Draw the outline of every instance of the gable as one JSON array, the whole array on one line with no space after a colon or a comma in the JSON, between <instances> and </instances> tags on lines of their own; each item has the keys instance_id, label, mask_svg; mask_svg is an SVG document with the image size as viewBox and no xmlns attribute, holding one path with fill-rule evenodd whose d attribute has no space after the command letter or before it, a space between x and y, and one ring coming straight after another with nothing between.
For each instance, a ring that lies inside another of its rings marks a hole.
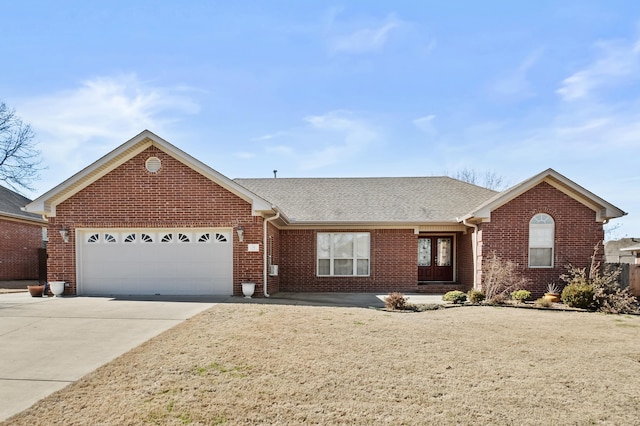
<instances>
[{"instance_id":1,"label":"gable","mask_svg":"<svg viewBox=\"0 0 640 426\"><path fill-rule=\"evenodd\" d=\"M231 223L234 217L225 217L231 214L231 210L227 207L231 204L245 210L247 215L251 215L251 204L245 200L184 164L155 146L150 146L139 154L123 163L56 206L57 215L73 218L81 223L99 221L104 223L137 221L152 222L165 222L169 220L189 221L196 223L215 216L216 220L225 221ZM146 167L146 163L149 158L158 160L160 168L157 172L149 172Z\"/></svg>"},{"instance_id":2,"label":"gable","mask_svg":"<svg viewBox=\"0 0 640 426\"><path fill-rule=\"evenodd\" d=\"M489 222L491 219L491 213L497 209L529 191L542 183L549 185L574 200L593 211L596 221L601 222L605 222L610 219L620 217L626 215L625 212L560 174L552 169L547 170L504 191L496 195L477 207L469 213L459 219L462 221L467 220L478 223L483 222Z\"/></svg>"},{"instance_id":3,"label":"gable","mask_svg":"<svg viewBox=\"0 0 640 426\"><path fill-rule=\"evenodd\" d=\"M53 217L56 216L56 210L57 206L113 171L123 164L132 159L151 147L154 147L199 174L242 199L251 204L253 215L260 215L264 213L273 211L270 203L238 184L149 131L145 130L141 133L74 175L27 205L27 211ZM175 188L178 192L180 188Z\"/></svg>"}]
</instances>

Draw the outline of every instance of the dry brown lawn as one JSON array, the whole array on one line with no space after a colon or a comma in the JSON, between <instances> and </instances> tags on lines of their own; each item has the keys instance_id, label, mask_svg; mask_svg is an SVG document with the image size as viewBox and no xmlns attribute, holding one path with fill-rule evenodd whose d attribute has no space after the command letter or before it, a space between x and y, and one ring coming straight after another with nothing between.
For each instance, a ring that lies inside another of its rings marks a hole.
<instances>
[{"instance_id":1,"label":"dry brown lawn","mask_svg":"<svg viewBox=\"0 0 640 426\"><path fill-rule=\"evenodd\" d=\"M6 422L13 425L238 424L569 424L601 424L630 425L640 423L640 317L488 307L467 307L417 313L395 313L369 309L238 303L217 305L111 362Z\"/></svg>"}]
</instances>

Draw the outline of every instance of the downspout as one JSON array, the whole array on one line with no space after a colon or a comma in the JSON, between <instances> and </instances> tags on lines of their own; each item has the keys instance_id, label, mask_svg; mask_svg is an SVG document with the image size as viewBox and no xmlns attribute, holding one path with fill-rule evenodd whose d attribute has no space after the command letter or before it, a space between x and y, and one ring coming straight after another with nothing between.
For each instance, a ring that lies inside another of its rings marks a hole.
<instances>
[{"instance_id":1,"label":"downspout","mask_svg":"<svg viewBox=\"0 0 640 426\"><path fill-rule=\"evenodd\" d=\"M461 222L466 226L474 229L472 236L472 245L473 267L473 289L478 291L477 273L478 275L477 268L477 239L478 225L470 223L464 218Z\"/></svg>"},{"instance_id":2,"label":"downspout","mask_svg":"<svg viewBox=\"0 0 640 426\"><path fill-rule=\"evenodd\" d=\"M267 223L274 220L278 219L280 216L280 212L275 206L271 207L276 211L276 215L266 219L263 222L263 293L266 298L271 297L268 293L268 264L267 245L268 241L267 236Z\"/></svg>"}]
</instances>

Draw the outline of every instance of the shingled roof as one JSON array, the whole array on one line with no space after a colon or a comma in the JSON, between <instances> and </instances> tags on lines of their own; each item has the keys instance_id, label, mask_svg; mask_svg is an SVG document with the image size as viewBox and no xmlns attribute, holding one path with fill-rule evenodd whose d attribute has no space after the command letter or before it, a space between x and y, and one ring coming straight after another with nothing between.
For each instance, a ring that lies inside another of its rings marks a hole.
<instances>
[{"instance_id":1,"label":"shingled roof","mask_svg":"<svg viewBox=\"0 0 640 426\"><path fill-rule=\"evenodd\" d=\"M38 222L43 222L42 218L39 214L27 213L20 209L32 201L31 200L19 194L0 185L0 216L5 216L13 218L40 221Z\"/></svg>"},{"instance_id":2,"label":"shingled roof","mask_svg":"<svg viewBox=\"0 0 640 426\"><path fill-rule=\"evenodd\" d=\"M292 223L384 223L439 224L456 222L456 218L467 213L496 194L494 191L447 177L379 177L377 178L279 178L257 179L234 179L237 183L277 206Z\"/></svg>"}]
</instances>

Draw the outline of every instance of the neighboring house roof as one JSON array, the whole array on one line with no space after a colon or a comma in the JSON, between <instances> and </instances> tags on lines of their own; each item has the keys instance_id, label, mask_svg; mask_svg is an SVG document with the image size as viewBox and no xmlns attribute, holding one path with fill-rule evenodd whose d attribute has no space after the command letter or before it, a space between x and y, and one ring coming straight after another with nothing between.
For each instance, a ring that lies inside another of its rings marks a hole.
<instances>
[{"instance_id":1,"label":"neighboring house roof","mask_svg":"<svg viewBox=\"0 0 640 426\"><path fill-rule=\"evenodd\" d=\"M552 169L548 169L498 194L481 204L460 219L481 221L490 219L491 212L534 187L542 182L546 182L560 191L593 210L596 214L596 220L604 222L610 219L620 217L626 215L625 212L594 194Z\"/></svg>"},{"instance_id":2,"label":"neighboring house roof","mask_svg":"<svg viewBox=\"0 0 640 426\"><path fill-rule=\"evenodd\" d=\"M156 147L202 175L248 202L252 205L254 214L260 214L257 212L272 212L272 205L268 202L210 167L184 152L148 130L145 130L65 181L39 197L26 206L27 211L50 216L56 216L56 206L107 174L125 162L152 146Z\"/></svg>"},{"instance_id":3,"label":"neighboring house roof","mask_svg":"<svg viewBox=\"0 0 640 426\"><path fill-rule=\"evenodd\" d=\"M23 211L22 208L32 201L31 200L13 191L2 186L0 186L0 216L3 216L7 218L31 221L41 223L45 223L45 222L40 215Z\"/></svg>"},{"instance_id":4,"label":"neighboring house roof","mask_svg":"<svg viewBox=\"0 0 640 426\"><path fill-rule=\"evenodd\" d=\"M635 258L634 251L640 251L640 239L634 238L621 238L623 239L606 241L604 245L605 259L606 263L635 263Z\"/></svg>"},{"instance_id":5,"label":"neighboring house roof","mask_svg":"<svg viewBox=\"0 0 640 426\"><path fill-rule=\"evenodd\" d=\"M360 223L448 224L457 223L456 217L464 214L497 193L494 191L447 177L382 177L378 178L277 178L255 179L234 179L241 185L271 202L283 211L291 224Z\"/></svg>"}]
</instances>

